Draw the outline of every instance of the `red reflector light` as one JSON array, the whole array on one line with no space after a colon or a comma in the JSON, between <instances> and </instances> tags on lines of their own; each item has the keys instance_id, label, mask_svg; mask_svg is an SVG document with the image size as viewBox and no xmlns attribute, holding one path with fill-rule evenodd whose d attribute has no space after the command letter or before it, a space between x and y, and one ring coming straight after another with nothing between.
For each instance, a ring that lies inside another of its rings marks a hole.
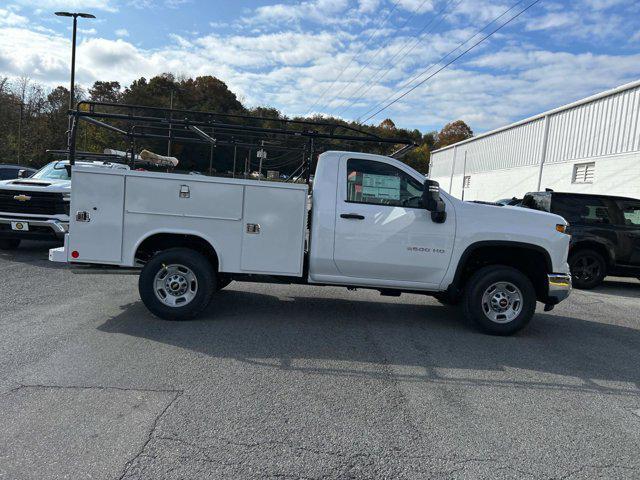
<instances>
[{"instance_id":1,"label":"red reflector light","mask_svg":"<svg viewBox=\"0 0 640 480\"><path fill-rule=\"evenodd\" d=\"M79 252L74 250L73 252L72 250L71 256L75 259L77 259L79 256Z\"/></svg>"}]
</instances>

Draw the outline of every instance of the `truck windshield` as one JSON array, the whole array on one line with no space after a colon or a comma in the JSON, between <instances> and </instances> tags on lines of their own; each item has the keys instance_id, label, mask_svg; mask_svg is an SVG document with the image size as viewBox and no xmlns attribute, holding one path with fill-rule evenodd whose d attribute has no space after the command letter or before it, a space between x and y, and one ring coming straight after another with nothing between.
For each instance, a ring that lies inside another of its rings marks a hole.
<instances>
[{"instance_id":1,"label":"truck windshield","mask_svg":"<svg viewBox=\"0 0 640 480\"><path fill-rule=\"evenodd\" d=\"M34 174L31 178L38 179L61 180L69 180L70 178L63 162L53 162L48 164Z\"/></svg>"}]
</instances>

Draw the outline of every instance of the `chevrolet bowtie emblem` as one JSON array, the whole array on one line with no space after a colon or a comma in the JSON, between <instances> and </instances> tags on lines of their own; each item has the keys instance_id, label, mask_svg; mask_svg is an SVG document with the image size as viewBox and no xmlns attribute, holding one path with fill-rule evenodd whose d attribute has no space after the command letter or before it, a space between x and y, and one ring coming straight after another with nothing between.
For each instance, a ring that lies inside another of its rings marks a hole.
<instances>
[{"instance_id":1,"label":"chevrolet bowtie emblem","mask_svg":"<svg viewBox=\"0 0 640 480\"><path fill-rule=\"evenodd\" d=\"M20 194L21 195L16 195L12 198L15 200L21 202L25 202L30 200L31 198L31 196Z\"/></svg>"}]
</instances>

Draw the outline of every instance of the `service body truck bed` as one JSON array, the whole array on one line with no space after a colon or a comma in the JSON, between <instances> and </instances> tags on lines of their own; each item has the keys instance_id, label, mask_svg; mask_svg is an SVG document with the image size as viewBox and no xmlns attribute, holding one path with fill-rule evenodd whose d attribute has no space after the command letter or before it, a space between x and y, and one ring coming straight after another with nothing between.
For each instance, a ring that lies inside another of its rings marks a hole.
<instances>
[{"instance_id":1,"label":"service body truck bed","mask_svg":"<svg viewBox=\"0 0 640 480\"><path fill-rule=\"evenodd\" d=\"M149 172L116 170L98 174L95 169L76 167L73 172L72 204L74 213L70 227L74 232L67 239L66 261L136 267L135 253L146 239L161 233L196 235L209 242L218 255L219 272L256 274L302 276L307 210L307 185Z\"/></svg>"}]
</instances>

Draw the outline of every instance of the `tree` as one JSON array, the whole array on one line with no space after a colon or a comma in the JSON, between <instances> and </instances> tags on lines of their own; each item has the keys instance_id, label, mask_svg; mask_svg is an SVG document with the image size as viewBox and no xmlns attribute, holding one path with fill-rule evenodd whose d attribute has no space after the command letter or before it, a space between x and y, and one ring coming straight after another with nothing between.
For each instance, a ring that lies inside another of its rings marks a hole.
<instances>
[{"instance_id":1,"label":"tree","mask_svg":"<svg viewBox=\"0 0 640 480\"><path fill-rule=\"evenodd\" d=\"M91 100L102 102L110 102L114 103L119 101L121 96L121 86L119 82L115 81L96 81L88 92Z\"/></svg>"},{"instance_id":2,"label":"tree","mask_svg":"<svg viewBox=\"0 0 640 480\"><path fill-rule=\"evenodd\" d=\"M391 119L388 118L384 120L379 124L379 128L387 129L390 130L394 130L396 129L396 125L395 124Z\"/></svg>"},{"instance_id":3,"label":"tree","mask_svg":"<svg viewBox=\"0 0 640 480\"><path fill-rule=\"evenodd\" d=\"M451 123L446 124L438 134L436 144L436 148L442 148L447 146L464 140L473 137L473 130L462 120L458 120Z\"/></svg>"}]
</instances>

